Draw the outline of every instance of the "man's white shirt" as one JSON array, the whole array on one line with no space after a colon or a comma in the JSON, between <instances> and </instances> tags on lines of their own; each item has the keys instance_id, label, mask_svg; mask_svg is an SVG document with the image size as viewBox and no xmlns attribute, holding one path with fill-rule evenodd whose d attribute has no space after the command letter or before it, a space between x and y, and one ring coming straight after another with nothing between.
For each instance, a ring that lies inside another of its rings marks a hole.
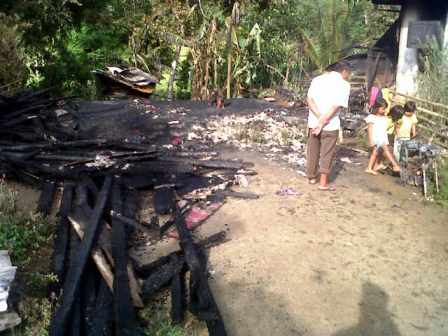
<instances>
[{"instance_id":1,"label":"man's white shirt","mask_svg":"<svg viewBox=\"0 0 448 336\"><path fill-rule=\"evenodd\" d=\"M311 83L308 93L308 97L314 100L321 116L328 113L333 106L337 106L347 108L350 94L350 84L345 80L344 80L339 72L328 72L314 78ZM323 129L325 131L332 131L339 130L340 126L339 109L337 112L329 122ZM311 111L309 111L308 122L308 128L317 128L319 120Z\"/></svg>"}]
</instances>

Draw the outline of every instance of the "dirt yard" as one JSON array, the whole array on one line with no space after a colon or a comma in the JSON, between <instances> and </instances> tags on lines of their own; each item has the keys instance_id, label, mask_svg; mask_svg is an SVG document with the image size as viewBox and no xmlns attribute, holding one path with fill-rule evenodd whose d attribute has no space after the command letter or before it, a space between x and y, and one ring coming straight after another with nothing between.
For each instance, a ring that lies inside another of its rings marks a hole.
<instances>
[{"instance_id":1,"label":"dirt yard","mask_svg":"<svg viewBox=\"0 0 448 336\"><path fill-rule=\"evenodd\" d=\"M399 186L394 178L387 176L369 176L363 173L363 166L345 164L335 182L337 192L323 192L307 184L307 180L283 165L271 162L254 153L238 153L239 157L254 162L259 175L252 178L248 190L264 195L260 200L230 200L204 225L213 226L223 222L229 225L231 241L210 251L210 260L213 276L211 283L230 335L316 335L349 336L448 335L448 330L448 212L433 204L425 204L416 190ZM291 187L303 193L300 197L275 195L276 191L285 186Z\"/></svg>"}]
</instances>

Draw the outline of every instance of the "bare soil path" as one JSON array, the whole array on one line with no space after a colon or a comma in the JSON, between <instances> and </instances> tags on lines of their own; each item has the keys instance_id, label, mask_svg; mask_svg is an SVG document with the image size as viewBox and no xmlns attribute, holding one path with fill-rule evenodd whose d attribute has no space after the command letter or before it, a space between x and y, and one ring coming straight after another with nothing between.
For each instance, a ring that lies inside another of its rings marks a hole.
<instances>
[{"instance_id":1,"label":"bare soil path","mask_svg":"<svg viewBox=\"0 0 448 336\"><path fill-rule=\"evenodd\" d=\"M314 335L351 336L448 335L448 212L435 204L426 204L412 189L399 186L391 176L369 176L363 173L363 166L345 165L335 182L337 192L323 192L307 184L307 180L282 165L267 161L257 153L228 154L254 162L259 175L252 178L249 190L265 195L258 200L230 200L204 225L209 226L228 224L231 241L210 251L210 260L213 276L211 283L230 335ZM286 185L304 193L301 197L279 196L275 192Z\"/></svg>"}]
</instances>

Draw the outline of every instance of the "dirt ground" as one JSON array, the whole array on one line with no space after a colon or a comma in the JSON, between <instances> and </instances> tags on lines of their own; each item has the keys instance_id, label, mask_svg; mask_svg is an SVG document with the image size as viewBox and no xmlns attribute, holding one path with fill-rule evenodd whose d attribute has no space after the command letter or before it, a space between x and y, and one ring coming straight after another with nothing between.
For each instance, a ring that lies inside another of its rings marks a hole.
<instances>
[{"instance_id":1,"label":"dirt ground","mask_svg":"<svg viewBox=\"0 0 448 336\"><path fill-rule=\"evenodd\" d=\"M335 181L337 192L323 192L307 184L307 180L283 165L267 161L257 153L230 154L254 162L259 175L251 178L249 190L264 195L260 200L229 200L204 226L228 224L231 241L211 250L210 261L213 277L211 285L220 307L230 335L318 335L349 336L448 335L448 244L447 211L434 204L425 204L416 190L399 186L392 176L371 176L363 173L363 165L345 164ZM285 186L292 187L304 194L298 197L275 195L276 191Z\"/></svg>"}]
</instances>

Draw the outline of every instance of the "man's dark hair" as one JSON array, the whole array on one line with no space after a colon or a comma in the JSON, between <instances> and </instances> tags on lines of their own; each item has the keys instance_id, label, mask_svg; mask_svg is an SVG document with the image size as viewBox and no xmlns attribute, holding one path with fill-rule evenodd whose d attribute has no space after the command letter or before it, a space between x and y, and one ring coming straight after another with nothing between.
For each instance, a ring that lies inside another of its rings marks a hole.
<instances>
[{"instance_id":1,"label":"man's dark hair","mask_svg":"<svg viewBox=\"0 0 448 336\"><path fill-rule=\"evenodd\" d=\"M415 112L417 107L416 108L416 103L413 101L409 101L405 103L404 108L405 112Z\"/></svg>"},{"instance_id":2,"label":"man's dark hair","mask_svg":"<svg viewBox=\"0 0 448 336\"><path fill-rule=\"evenodd\" d=\"M331 70L333 71L340 72L347 71L351 72L352 71L350 63L347 61L343 60L333 65Z\"/></svg>"},{"instance_id":3,"label":"man's dark hair","mask_svg":"<svg viewBox=\"0 0 448 336\"><path fill-rule=\"evenodd\" d=\"M404 113L404 109L403 106L400 105L396 105L392 107L390 111L390 115L393 121L394 122L395 122L401 119Z\"/></svg>"}]
</instances>

